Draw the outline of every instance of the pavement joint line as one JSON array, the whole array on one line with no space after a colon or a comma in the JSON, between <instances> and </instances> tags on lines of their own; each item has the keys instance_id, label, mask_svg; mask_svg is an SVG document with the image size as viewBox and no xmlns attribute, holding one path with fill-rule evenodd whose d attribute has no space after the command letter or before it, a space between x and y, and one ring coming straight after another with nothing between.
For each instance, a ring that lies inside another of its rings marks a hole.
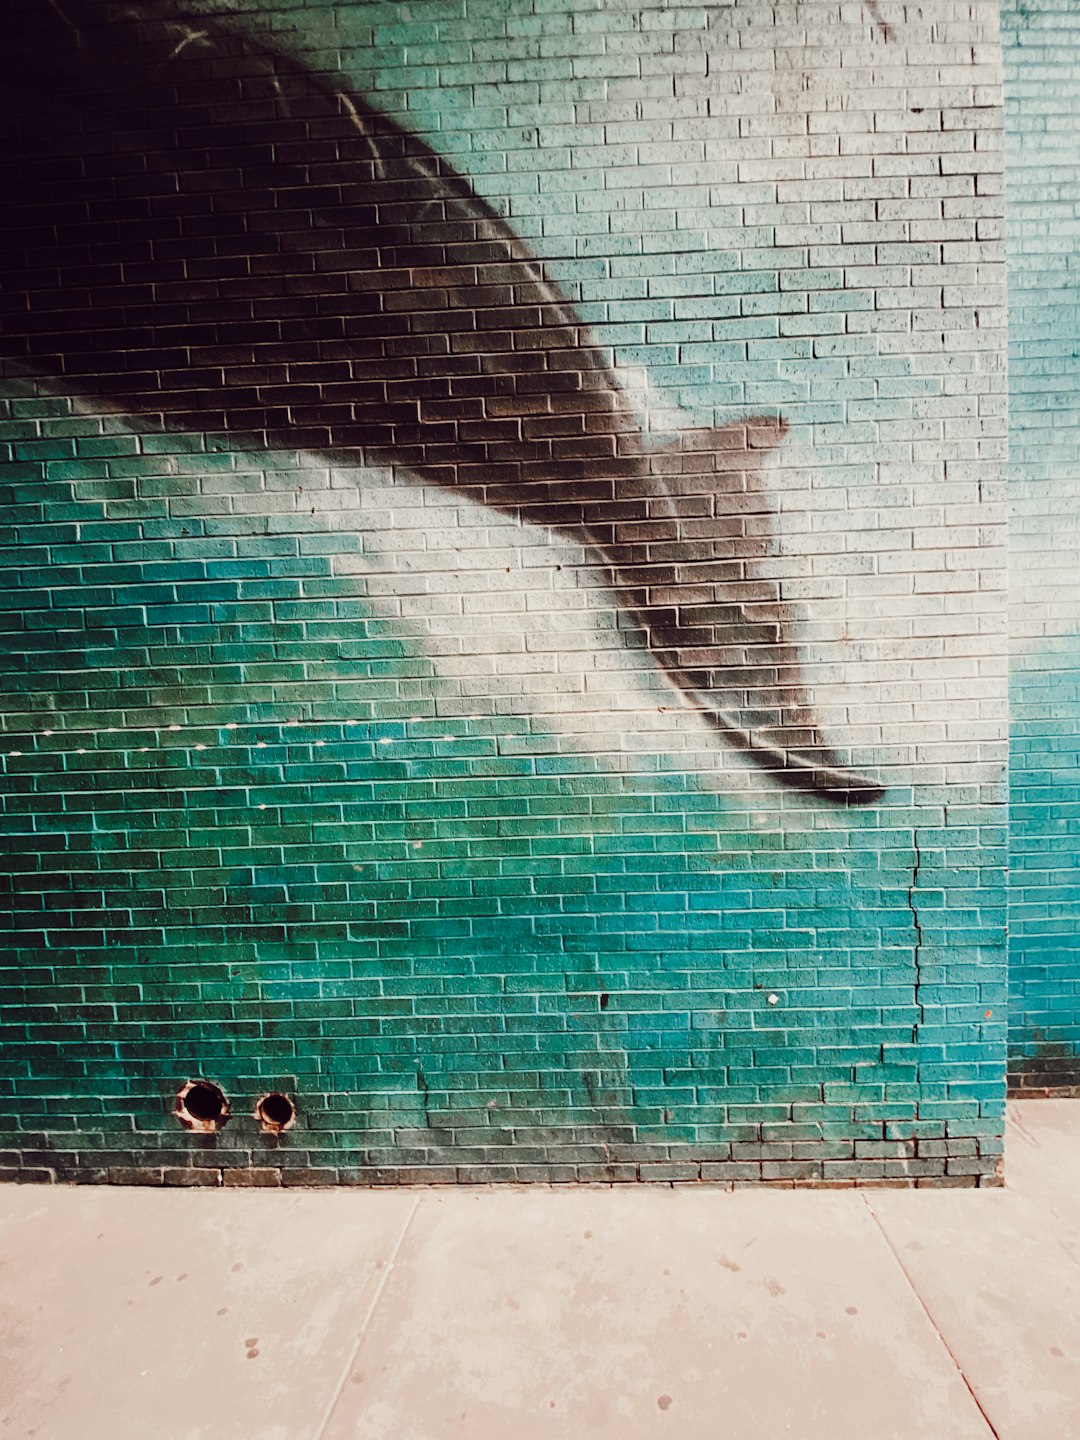
<instances>
[{"instance_id":1,"label":"pavement joint line","mask_svg":"<svg viewBox=\"0 0 1080 1440\"><path fill-rule=\"evenodd\" d=\"M1029 1146L1036 1149L1041 1149L1041 1143L1038 1139L1026 1126L1021 1116L1017 1113L1015 1104L1011 1104L1008 1108L1008 1119L1010 1126L1018 1132Z\"/></svg>"},{"instance_id":2,"label":"pavement joint line","mask_svg":"<svg viewBox=\"0 0 1080 1440\"><path fill-rule=\"evenodd\" d=\"M1056 1240L1058 1246L1073 1265L1080 1267L1080 1259L1071 1247L1068 1242L1059 1236L1055 1236Z\"/></svg>"},{"instance_id":3,"label":"pavement joint line","mask_svg":"<svg viewBox=\"0 0 1080 1440\"><path fill-rule=\"evenodd\" d=\"M371 1301L353 1346L346 1360L340 1379L331 1396L313 1440L323 1440L348 1380L349 1376L410 1228L424 1199L422 1195L417 1197L405 1221Z\"/></svg>"},{"instance_id":4,"label":"pavement joint line","mask_svg":"<svg viewBox=\"0 0 1080 1440\"><path fill-rule=\"evenodd\" d=\"M871 1204L867 1195L863 1193L861 1197L866 1208L914 1296L928 1320L980 1414L994 1440L1002 1440L1002 1436L995 1426L957 1357L910 1274L884 1225Z\"/></svg>"}]
</instances>

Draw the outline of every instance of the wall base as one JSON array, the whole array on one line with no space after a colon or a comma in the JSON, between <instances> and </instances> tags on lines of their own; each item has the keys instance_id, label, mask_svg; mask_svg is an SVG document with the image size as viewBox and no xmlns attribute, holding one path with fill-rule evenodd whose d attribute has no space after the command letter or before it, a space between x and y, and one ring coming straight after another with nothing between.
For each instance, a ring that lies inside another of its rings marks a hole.
<instances>
[{"instance_id":1,"label":"wall base","mask_svg":"<svg viewBox=\"0 0 1080 1440\"><path fill-rule=\"evenodd\" d=\"M556 1165L529 1165L494 1167L392 1167L354 1170L316 1167L126 1167L59 1170L46 1167L16 1167L0 1170L0 1183L95 1184L162 1187L305 1188L463 1185L526 1184L611 1186L642 1183L670 1185L705 1184L728 1190L763 1185L786 1189L911 1188L990 1188L1004 1185L1002 1157L979 1157L961 1162L910 1162L908 1168L884 1167L876 1174L823 1174L823 1166L810 1163L791 1168L799 1173L764 1173L764 1165L730 1163L610 1165L577 1169Z\"/></svg>"}]
</instances>

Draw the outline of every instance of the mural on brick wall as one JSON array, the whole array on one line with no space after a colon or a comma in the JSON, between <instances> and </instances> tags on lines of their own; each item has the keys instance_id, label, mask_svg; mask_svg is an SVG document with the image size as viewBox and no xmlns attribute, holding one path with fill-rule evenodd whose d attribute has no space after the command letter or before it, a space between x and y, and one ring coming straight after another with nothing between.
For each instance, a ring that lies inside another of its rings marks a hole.
<instances>
[{"instance_id":1,"label":"mural on brick wall","mask_svg":"<svg viewBox=\"0 0 1080 1440\"><path fill-rule=\"evenodd\" d=\"M685 429L667 446L644 432L611 367L573 306L514 233L451 166L356 94L344 78L322 77L218 24L157 24L122 17L107 28L69 4L64 12L31 8L19 28L26 42L11 51L4 101L12 146L1 178L11 213L2 260L7 278L0 307L6 352L75 393L112 400L126 413L157 418L165 428L238 435L249 445L340 452L360 464L390 463L531 523L552 527L603 559L627 623L639 627L657 664L720 733L783 781L856 803L880 799L882 786L848 769L823 738L811 708L776 574L755 564L767 550L759 474L762 459L785 435L784 420L761 415L714 430Z\"/></svg>"},{"instance_id":2,"label":"mural on brick wall","mask_svg":"<svg viewBox=\"0 0 1080 1440\"><path fill-rule=\"evenodd\" d=\"M948 4L942 18L898 5L693 6L505 0L330 4L294 11L34 1L9 11L2 54L0 363L5 385L4 811L13 956L0 973L14 1081L0 1092L1 1168L72 1178L189 1178L250 1165L277 1179L993 1178L1000 1149L1003 1037L1001 462L1004 391L998 240L1000 97L993 5Z\"/></svg>"}]
</instances>

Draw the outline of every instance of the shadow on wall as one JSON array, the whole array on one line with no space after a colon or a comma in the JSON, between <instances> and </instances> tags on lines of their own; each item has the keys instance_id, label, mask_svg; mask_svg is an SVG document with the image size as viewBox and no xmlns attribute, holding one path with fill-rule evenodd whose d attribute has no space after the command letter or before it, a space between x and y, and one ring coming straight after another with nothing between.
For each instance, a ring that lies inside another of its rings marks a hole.
<instances>
[{"instance_id":1,"label":"shadow on wall","mask_svg":"<svg viewBox=\"0 0 1080 1440\"><path fill-rule=\"evenodd\" d=\"M1045 1043L1037 1026L1031 1033L1030 1042L1034 1047L1034 1053L1010 1057L1009 1080L1009 1093L1020 1098L1029 1098L1046 1095L1080 1097L1080 1056L1074 1048L1061 1044Z\"/></svg>"},{"instance_id":2,"label":"shadow on wall","mask_svg":"<svg viewBox=\"0 0 1080 1440\"><path fill-rule=\"evenodd\" d=\"M295 446L361 464L392 464L527 523L542 525L587 546L664 675L722 736L783 782L843 803L874 803L885 791L826 740L814 715L778 580L760 564L770 550L761 461L785 436L784 420L760 416L717 429L686 429L662 447L642 431L610 367L570 303L515 234L447 163L331 75L319 75L229 29L115 15L88 0L27 0L15 13L2 58L5 143L0 172L6 207L0 311L7 368L140 417L141 426L219 434L239 448Z\"/></svg>"}]
</instances>

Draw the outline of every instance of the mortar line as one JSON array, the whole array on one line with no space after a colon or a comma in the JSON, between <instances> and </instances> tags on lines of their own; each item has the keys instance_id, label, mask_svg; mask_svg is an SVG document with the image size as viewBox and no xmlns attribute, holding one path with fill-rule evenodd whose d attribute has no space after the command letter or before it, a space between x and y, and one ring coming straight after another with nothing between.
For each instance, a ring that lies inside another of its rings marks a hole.
<instances>
[{"instance_id":1,"label":"mortar line","mask_svg":"<svg viewBox=\"0 0 1080 1440\"><path fill-rule=\"evenodd\" d=\"M424 1197L417 1197L405 1222L375 1291L355 1341L345 1363L340 1379L331 1396L313 1440L322 1440L342 1395L350 1373L394 1267L399 1254Z\"/></svg>"},{"instance_id":2,"label":"mortar line","mask_svg":"<svg viewBox=\"0 0 1080 1440\"><path fill-rule=\"evenodd\" d=\"M861 1197L866 1208L904 1278L939 1340L994 1440L1002 1439L953 1350L916 1285L909 1271L867 1196L864 1192Z\"/></svg>"}]
</instances>

